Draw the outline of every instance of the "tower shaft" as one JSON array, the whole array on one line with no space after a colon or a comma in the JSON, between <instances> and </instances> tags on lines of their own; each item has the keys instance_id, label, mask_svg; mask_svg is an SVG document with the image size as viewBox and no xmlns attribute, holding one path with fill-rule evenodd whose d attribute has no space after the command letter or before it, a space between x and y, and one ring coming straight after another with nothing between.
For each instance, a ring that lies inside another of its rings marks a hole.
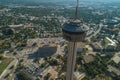
<instances>
[{"instance_id":1,"label":"tower shaft","mask_svg":"<svg viewBox=\"0 0 120 80\"><path fill-rule=\"evenodd\" d=\"M73 76L74 70L76 59L76 52L77 46L77 42L69 42L68 47L68 52L67 63L67 67L66 80L73 80Z\"/></svg>"}]
</instances>

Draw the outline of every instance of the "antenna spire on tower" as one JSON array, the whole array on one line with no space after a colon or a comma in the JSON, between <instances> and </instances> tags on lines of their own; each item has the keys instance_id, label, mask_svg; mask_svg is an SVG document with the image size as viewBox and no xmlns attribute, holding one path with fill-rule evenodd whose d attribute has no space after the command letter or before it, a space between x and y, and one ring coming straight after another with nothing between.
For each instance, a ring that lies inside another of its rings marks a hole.
<instances>
[{"instance_id":1,"label":"antenna spire on tower","mask_svg":"<svg viewBox=\"0 0 120 80\"><path fill-rule=\"evenodd\" d=\"M75 14L75 19L74 17L75 20L78 19L78 12L79 0L77 0L77 2Z\"/></svg>"}]
</instances>

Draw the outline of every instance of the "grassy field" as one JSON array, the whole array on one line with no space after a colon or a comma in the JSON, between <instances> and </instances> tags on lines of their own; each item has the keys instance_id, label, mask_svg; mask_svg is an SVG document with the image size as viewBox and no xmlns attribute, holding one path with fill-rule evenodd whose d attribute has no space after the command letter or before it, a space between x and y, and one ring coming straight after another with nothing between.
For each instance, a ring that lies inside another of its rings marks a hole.
<instances>
[{"instance_id":1,"label":"grassy field","mask_svg":"<svg viewBox=\"0 0 120 80\"><path fill-rule=\"evenodd\" d=\"M10 62L14 60L11 58L8 59L4 58L0 64L0 76L1 74L6 68L10 63Z\"/></svg>"},{"instance_id":2,"label":"grassy field","mask_svg":"<svg viewBox=\"0 0 120 80\"><path fill-rule=\"evenodd\" d=\"M105 39L105 45L109 45L107 44L112 43L107 39Z\"/></svg>"}]
</instances>

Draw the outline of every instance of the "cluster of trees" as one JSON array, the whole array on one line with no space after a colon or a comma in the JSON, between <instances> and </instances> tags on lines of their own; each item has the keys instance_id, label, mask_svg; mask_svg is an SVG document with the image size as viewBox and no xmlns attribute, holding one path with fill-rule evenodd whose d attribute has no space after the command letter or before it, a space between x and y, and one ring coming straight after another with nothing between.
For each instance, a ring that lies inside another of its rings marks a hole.
<instances>
[{"instance_id":1,"label":"cluster of trees","mask_svg":"<svg viewBox=\"0 0 120 80\"><path fill-rule=\"evenodd\" d=\"M46 16L52 14L50 13L56 9L49 8L51 7L47 8L36 8L38 7L34 8L29 8L22 7L18 8L14 8L10 11L12 12L24 14L28 14L32 16L41 17Z\"/></svg>"},{"instance_id":2,"label":"cluster of trees","mask_svg":"<svg viewBox=\"0 0 120 80\"><path fill-rule=\"evenodd\" d=\"M120 41L117 45L116 50L120 51Z\"/></svg>"},{"instance_id":3,"label":"cluster of trees","mask_svg":"<svg viewBox=\"0 0 120 80\"><path fill-rule=\"evenodd\" d=\"M6 16L4 13L1 17L0 15L0 25L2 25L2 26L15 24L16 25L20 24L24 24L28 22L30 22L30 21L27 17L25 18L20 17L16 15L14 15L18 13L16 13L14 14L14 13L10 16Z\"/></svg>"},{"instance_id":4,"label":"cluster of trees","mask_svg":"<svg viewBox=\"0 0 120 80\"><path fill-rule=\"evenodd\" d=\"M22 80L33 80L31 78L26 75L27 74L22 71L19 71L17 75L17 79L18 78Z\"/></svg>"},{"instance_id":5,"label":"cluster of trees","mask_svg":"<svg viewBox=\"0 0 120 80\"><path fill-rule=\"evenodd\" d=\"M96 76L100 74L106 74L107 73L107 65L108 65L109 60L113 57L113 54L108 54L107 56L104 57L101 57L100 55L95 56L95 58L94 61L86 64L82 64L81 60L82 60L82 56L81 57L78 57L78 59L77 59L77 64L80 64L81 66L80 66L80 69L77 69L81 71L86 72L88 76L88 75L93 78ZM87 78L83 80L87 80ZM88 78L89 78L89 77ZM89 79L88 80L89 80Z\"/></svg>"},{"instance_id":6,"label":"cluster of trees","mask_svg":"<svg viewBox=\"0 0 120 80\"><path fill-rule=\"evenodd\" d=\"M104 73L102 72L106 71L107 65L105 63L101 62L99 58L96 58L94 62L87 64L85 64L86 74L87 72L90 76L94 77L99 74Z\"/></svg>"},{"instance_id":7,"label":"cluster of trees","mask_svg":"<svg viewBox=\"0 0 120 80\"><path fill-rule=\"evenodd\" d=\"M120 69L120 62L117 64L113 61L112 60L109 64L119 69Z\"/></svg>"},{"instance_id":8,"label":"cluster of trees","mask_svg":"<svg viewBox=\"0 0 120 80\"><path fill-rule=\"evenodd\" d=\"M44 80L49 80L49 79L51 75L49 72L44 78Z\"/></svg>"}]
</instances>

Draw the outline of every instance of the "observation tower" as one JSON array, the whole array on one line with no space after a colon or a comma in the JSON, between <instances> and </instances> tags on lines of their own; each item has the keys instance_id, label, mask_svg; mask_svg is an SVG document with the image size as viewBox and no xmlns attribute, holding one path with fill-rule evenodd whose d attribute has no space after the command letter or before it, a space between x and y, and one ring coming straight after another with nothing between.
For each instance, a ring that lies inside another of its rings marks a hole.
<instances>
[{"instance_id":1,"label":"observation tower","mask_svg":"<svg viewBox=\"0 0 120 80\"><path fill-rule=\"evenodd\" d=\"M65 23L62 28L63 36L63 38L67 40L69 43L68 44L68 48L67 63L67 67L66 80L73 80L74 67L76 62L76 56L77 46L77 42L81 42L84 41L87 31L87 26L83 24L83 22L79 20L78 19L78 6L79 0L77 0L77 3L75 15L74 19L70 21Z\"/></svg>"}]
</instances>

